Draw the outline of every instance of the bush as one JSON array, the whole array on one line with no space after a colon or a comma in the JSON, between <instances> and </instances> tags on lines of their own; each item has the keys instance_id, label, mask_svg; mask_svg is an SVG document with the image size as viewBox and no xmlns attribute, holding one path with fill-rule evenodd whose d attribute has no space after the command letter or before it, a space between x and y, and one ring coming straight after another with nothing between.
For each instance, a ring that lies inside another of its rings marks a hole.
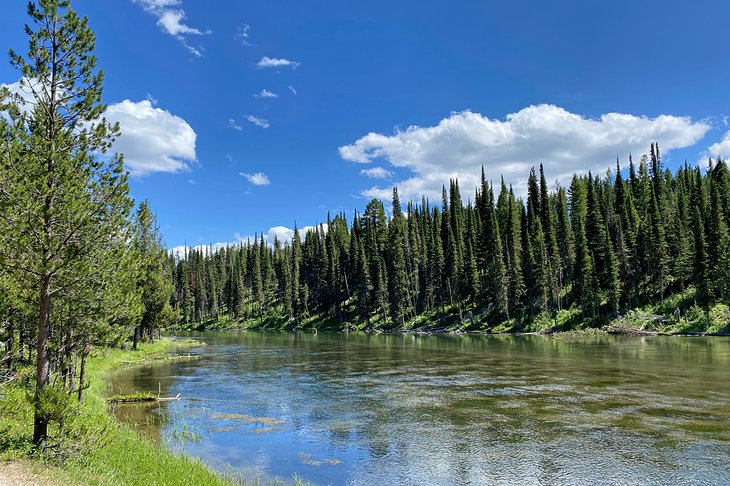
<instances>
[{"instance_id":1,"label":"bush","mask_svg":"<svg viewBox=\"0 0 730 486\"><path fill-rule=\"evenodd\" d=\"M702 308L696 305L692 305L694 306L689 307L685 313L684 318L688 323L699 323L704 324L707 318L706 313Z\"/></svg>"},{"instance_id":2,"label":"bush","mask_svg":"<svg viewBox=\"0 0 730 486\"><path fill-rule=\"evenodd\" d=\"M730 308L724 304L717 304L710 309L709 316L709 325L708 332L717 333L728 333L730 330Z\"/></svg>"}]
</instances>

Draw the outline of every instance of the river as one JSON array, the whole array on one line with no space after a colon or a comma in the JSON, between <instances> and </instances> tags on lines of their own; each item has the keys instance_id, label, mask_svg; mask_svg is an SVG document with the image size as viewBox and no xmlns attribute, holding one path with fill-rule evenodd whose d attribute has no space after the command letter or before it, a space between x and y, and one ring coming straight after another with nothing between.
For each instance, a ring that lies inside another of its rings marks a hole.
<instances>
[{"instance_id":1,"label":"river","mask_svg":"<svg viewBox=\"0 0 730 486\"><path fill-rule=\"evenodd\" d=\"M220 332L193 335L207 344L190 351L200 358L122 371L113 378L112 393L158 390L167 397L180 394L181 400L152 405L118 405L116 416L179 452L196 456L222 472L234 469L249 477L290 481L296 476L314 484L388 485L515 484L730 484L730 338L630 337L603 336L580 338L497 335L379 335L334 333Z\"/></svg>"}]
</instances>

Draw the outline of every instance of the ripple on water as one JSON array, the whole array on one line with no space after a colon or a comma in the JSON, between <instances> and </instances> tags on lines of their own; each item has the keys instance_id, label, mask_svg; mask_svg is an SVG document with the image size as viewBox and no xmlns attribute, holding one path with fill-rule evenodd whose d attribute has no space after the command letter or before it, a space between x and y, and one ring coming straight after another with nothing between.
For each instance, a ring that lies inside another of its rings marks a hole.
<instances>
[{"instance_id":1,"label":"ripple on water","mask_svg":"<svg viewBox=\"0 0 730 486\"><path fill-rule=\"evenodd\" d=\"M263 478L299 476L315 484L430 484L728 484L730 464L730 340L658 340L605 338L599 345L573 340L560 342L537 336L442 336L425 337L312 335L275 333L242 333L229 336L211 336L194 366L181 362L128 376L130 387L142 391L162 386L164 395L182 394L183 400L164 405L172 420L162 424L164 434L170 434L174 426L203 431L201 439L175 446L224 470L230 465ZM681 361L688 354L690 345L693 361Z\"/></svg>"}]
</instances>

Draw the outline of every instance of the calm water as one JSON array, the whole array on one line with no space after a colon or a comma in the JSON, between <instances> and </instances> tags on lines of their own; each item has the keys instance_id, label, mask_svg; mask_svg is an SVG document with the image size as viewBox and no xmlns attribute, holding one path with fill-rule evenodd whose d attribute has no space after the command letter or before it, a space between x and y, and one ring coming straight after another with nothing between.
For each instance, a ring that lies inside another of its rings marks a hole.
<instances>
[{"instance_id":1,"label":"calm water","mask_svg":"<svg viewBox=\"0 0 730 486\"><path fill-rule=\"evenodd\" d=\"M200 359L125 371L114 378L114 393L162 388L163 395L181 395L181 401L151 406L123 405L116 412L123 420L139 424L144 433L162 438L171 447L202 459L220 470L236 467L248 475L290 481L294 474L315 484L383 485L396 484L730 484L730 338L644 338L612 337L569 340L538 336L442 336L276 333L243 332L199 335L208 345L191 351Z\"/></svg>"}]
</instances>

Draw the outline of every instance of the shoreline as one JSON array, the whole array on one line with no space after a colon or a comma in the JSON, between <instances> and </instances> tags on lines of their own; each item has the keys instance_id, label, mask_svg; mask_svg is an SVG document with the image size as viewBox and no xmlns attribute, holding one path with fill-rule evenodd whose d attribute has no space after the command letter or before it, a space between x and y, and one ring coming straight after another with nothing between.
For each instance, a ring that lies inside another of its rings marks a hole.
<instances>
[{"instance_id":1,"label":"shoreline","mask_svg":"<svg viewBox=\"0 0 730 486\"><path fill-rule=\"evenodd\" d=\"M6 427L9 442L14 442L16 447L6 446L0 454L0 461L7 466L23 462L43 469L42 484L150 485L148 484L229 486L245 483L243 479L219 473L198 459L182 454L178 454L141 436L133 427L118 421L110 411L108 405L107 387L112 375L119 370L165 362L176 357L170 354L176 350L205 345L199 341L163 338L151 343L142 343L137 351L105 348L96 349L88 364L89 387L74 419L79 421L84 435L75 438L78 443L74 447L86 446L77 457L76 451L59 460L47 457L32 457L29 449L32 411L30 405L24 398L25 388L16 384L10 385L0 395L0 404L14 408L14 414L0 419L0 427ZM36 484L38 477L29 477L30 484Z\"/></svg>"},{"instance_id":2,"label":"shoreline","mask_svg":"<svg viewBox=\"0 0 730 486\"><path fill-rule=\"evenodd\" d=\"M525 336L561 336L565 335L586 336L602 336L657 337L730 337L730 332L678 332L650 331L626 328L616 329L608 327L559 330L516 331L507 331L483 330L430 328L408 329L362 329L352 328L338 329L327 327L323 328L311 327L280 327L258 326L232 325L214 326L206 326L202 325L176 328L172 332L191 332L258 331L301 332L354 333L400 335L498 335Z\"/></svg>"}]
</instances>

